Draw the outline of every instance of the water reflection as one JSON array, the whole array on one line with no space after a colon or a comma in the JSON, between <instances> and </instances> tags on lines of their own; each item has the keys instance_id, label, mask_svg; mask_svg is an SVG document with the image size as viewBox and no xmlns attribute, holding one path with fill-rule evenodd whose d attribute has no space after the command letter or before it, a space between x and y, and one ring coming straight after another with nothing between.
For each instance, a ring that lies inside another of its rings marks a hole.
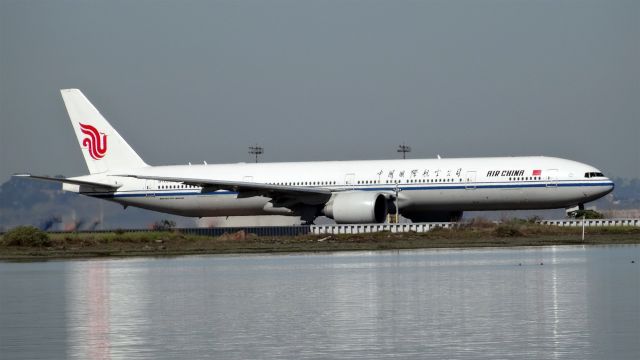
<instances>
[{"instance_id":1,"label":"water reflection","mask_svg":"<svg viewBox=\"0 0 640 360\"><path fill-rule=\"evenodd\" d=\"M29 358L48 358L56 343L43 342L35 351L29 339L51 337L52 332L67 334L64 357L87 359L133 358L340 358L385 359L390 357L411 358L581 358L640 358L640 267L628 260L640 258L640 246L626 247L559 247L520 249L413 251L304 255L204 257L58 262L45 273L41 264L0 264L0 284L33 304L66 301L63 321L53 315L60 310L43 308L41 322L12 314L25 310L16 299L3 294L0 310L2 348ZM20 285L20 280L38 281L42 284L56 278L65 279L63 288L48 287L44 297L34 298L37 289ZM31 337L15 329L29 329ZM40 323L54 324L43 328Z\"/></svg>"},{"instance_id":2,"label":"water reflection","mask_svg":"<svg viewBox=\"0 0 640 360\"><path fill-rule=\"evenodd\" d=\"M89 329L89 337L88 342L90 350L88 359L110 359L110 344L109 335L110 331L109 324L110 313L109 304L110 293L109 288L109 273L104 263L98 263L88 268L88 277L89 282L86 287L89 293L89 311L88 315Z\"/></svg>"},{"instance_id":3,"label":"water reflection","mask_svg":"<svg viewBox=\"0 0 640 360\"><path fill-rule=\"evenodd\" d=\"M111 292L109 280L109 267L104 261L91 261L75 264L70 271L70 278L68 312L70 316L70 321L76 324L70 330L70 357L85 359L110 359L110 332L110 302Z\"/></svg>"},{"instance_id":4,"label":"water reflection","mask_svg":"<svg viewBox=\"0 0 640 360\"><path fill-rule=\"evenodd\" d=\"M67 299L70 326L69 337L69 357L81 359L105 359L129 357L133 354L142 354L153 349L146 337L150 320L146 310L149 299L147 289L148 282L154 280L147 277L147 266L140 266L150 260L135 260L97 260L73 262L68 271L69 283Z\"/></svg>"}]
</instances>

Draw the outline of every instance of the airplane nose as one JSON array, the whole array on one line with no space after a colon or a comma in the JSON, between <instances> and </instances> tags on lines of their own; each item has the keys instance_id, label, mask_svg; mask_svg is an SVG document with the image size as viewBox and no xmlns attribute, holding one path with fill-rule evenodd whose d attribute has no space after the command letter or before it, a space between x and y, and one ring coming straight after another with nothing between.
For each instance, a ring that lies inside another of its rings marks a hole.
<instances>
[{"instance_id":1,"label":"airplane nose","mask_svg":"<svg viewBox=\"0 0 640 360\"><path fill-rule=\"evenodd\" d=\"M613 181L611 179L607 178L606 177L606 182L609 183L605 186L605 190L602 192L602 196L603 196L613 191L615 187L615 185Z\"/></svg>"},{"instance_id":2,"label":"airplane nose","mask_svg":"<svg viewBox=\"0 0 640 360\"><path fill-rule=\"evenodd\" d=\"M613 190L615 186L614 182L609 178L607 176L606 181L607 182L609 183L609 187Z\"/></svg>"}]
</instances>

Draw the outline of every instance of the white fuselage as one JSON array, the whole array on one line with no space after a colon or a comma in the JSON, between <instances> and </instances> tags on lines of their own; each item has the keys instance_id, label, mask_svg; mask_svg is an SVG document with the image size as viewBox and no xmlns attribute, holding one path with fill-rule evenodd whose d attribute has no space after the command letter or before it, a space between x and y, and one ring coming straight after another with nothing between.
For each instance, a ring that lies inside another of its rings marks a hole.
<instances>
[{"instance_id":1,"label":"white fuselage","mask_svg":"<svg viewBox=\"0 0 640 360\"><path fill-rule=\"evenodd\" d=\"M592 201L612 191L614 183L592 166L565 159L538 156L533 157L460 158L454 159L392 160L268 163L249 163L206 165L156 166L133 169L122 169L74 178L122 185L114 192L97 192L83 186L65 184L63 188L90 196L111 200L127 206L134 206L162 212L194 217L281 214L293 214L292 209L273 205L267 196L241 196L236 192L226 190L210 191L181 183L116 176L123 173L143 176L201 178L312 188L324 188L336 192L377 192L391 196L398 195L398 207L401 212L529 209L567 208Z\"/></svg>"}]
</instances>

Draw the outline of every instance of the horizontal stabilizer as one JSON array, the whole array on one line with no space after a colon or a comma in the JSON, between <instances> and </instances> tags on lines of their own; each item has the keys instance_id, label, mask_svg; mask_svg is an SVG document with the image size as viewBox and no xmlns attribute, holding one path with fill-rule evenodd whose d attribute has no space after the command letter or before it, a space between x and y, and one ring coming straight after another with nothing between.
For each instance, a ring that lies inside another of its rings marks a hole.
<instances>
[{"instance_id":1,"label":"horizontal stabilizer","mask_svg":"<svg viewBox=\"0 0 640 360\"><path fill-rule=\"evenodd\" d=\"M110 190L115 190L123 185L119 185L107 184L89 181L58 177L39 176L28 174L16 174L12 176L18 177L31 178L41 180L72 184L77 185L81 185L88 186Z\"/></svg>"}]
</instances>

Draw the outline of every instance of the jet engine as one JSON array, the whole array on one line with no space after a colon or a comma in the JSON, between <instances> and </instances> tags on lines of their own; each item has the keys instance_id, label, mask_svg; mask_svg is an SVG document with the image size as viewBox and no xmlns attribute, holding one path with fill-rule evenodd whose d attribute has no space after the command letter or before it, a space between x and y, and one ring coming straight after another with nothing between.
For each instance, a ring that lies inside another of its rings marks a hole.
<instances>
[{"instance_id":1,"label":"jet engine","mask_svg":"<svg viewBox=\"0 0 640 360\"><path fill-rule=\"evenodd\" d=\"M323 208L322 213L326 216L333 219L338 223L379 223L384 222L388 211L387 200L383 194L372 192L341 192L335 194Z\"/></svg>"}]
</instances>

